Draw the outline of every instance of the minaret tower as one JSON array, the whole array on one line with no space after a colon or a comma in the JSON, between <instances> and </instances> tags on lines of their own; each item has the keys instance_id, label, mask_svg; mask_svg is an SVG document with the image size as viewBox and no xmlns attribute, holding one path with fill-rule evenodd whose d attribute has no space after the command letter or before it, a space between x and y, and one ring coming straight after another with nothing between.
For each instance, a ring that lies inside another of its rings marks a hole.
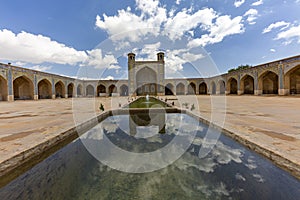
<instances>
[{"instance_id":1,"label":"minaret tower","mask_svg":"<svg viewBox=\"0 0 300 200\"><path fill-rule=\"evenodd\" d=\"M134 95L135 91L135 54L131 52L132 53L128 53L128 80L129 94Z\"/></svg>"}]
</instances>

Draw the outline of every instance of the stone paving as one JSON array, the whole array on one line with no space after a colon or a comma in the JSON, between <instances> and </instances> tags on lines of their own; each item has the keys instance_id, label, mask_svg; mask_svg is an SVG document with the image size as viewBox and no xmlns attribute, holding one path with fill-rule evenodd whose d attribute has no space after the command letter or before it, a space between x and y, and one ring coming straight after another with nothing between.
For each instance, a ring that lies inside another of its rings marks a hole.
<instances>
[{"instance_id":1,"label":"stone paving","mask_svg":"<svg viewBox=\"0 0 300 200\"><path fill-rule=\"evenodd\" d=\"M180 96L176 97L168 96L170 102L174 101L175 105L180 107L187 102L189 110L193 103L196 107L193 112L205 118L210 120L213 115L213 122L222 126L224 122L224 128L229 130L244 138L276 153L300 165L300 97L258 96L196 96ZM0 102L0 163L19 153L51 138L56 136L60 133L100 113L99 106L101 102L104 106L105 110L122 106L128 102L128 97L117 97L107 98L96 98L60 99L52 100L26 101L4 102Z\"/></svg>"}]
</instances>

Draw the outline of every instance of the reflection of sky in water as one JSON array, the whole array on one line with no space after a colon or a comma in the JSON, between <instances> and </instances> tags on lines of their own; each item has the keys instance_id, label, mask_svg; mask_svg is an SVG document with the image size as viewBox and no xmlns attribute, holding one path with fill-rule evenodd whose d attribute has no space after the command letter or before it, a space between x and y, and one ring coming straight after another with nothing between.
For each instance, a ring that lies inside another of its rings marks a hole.
<instances>
[{"instance_id":1,"label":"reflection of sky in water","mask_svg":"<svg viewBox=\"0 0 300 200\"><path fill-rule=\"evenodd\" d=\"M144 128L147 133L142 137L134 135L130 135L129 120L128 116L114 116L105 120L82 136L83 140L95 140L101 145L105 137L121 148L138 152L146 152L155 150L169 143L176 135L184 137L183 132L190 133L197 130L197 135L190 146L187 153L171 165L158 171L142 174L134 174L119 172L108 167L95 160L86 150L79 140L75 141L51 156L0 190L0 199L119 199L249 199L300 199L300 182L268 161L227 137L222 135L215 146L205 158L198 158L200 148L208 148L213 141L204 139L207 130L207 126L198 122L186 115L174 114L167 114L164 134L158 134L158 129L153 130Z\"/></svg>"}]
</instances>

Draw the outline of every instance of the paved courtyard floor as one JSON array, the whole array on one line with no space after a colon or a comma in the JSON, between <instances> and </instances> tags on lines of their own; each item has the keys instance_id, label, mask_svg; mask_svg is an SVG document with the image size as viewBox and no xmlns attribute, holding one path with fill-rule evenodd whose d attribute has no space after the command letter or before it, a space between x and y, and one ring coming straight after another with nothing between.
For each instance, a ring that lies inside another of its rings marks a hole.
<instances>
[{"instance_id":1,"label":"paved courtyard floor","mask_svg":"<svg viewBox=\"0 0 300 200\"><path fill-rule=\"evenodd\" d=\"M212 98L209 96L182 96L178 97L167 97L175 100L168 100L174 102L176 106L182 106L182 104L188 103L189 110L193 103L196 107L194 112L209 120L212 116L215 123L221 125L224 123L224 128L233 131L237 134L278 154L300 165L300 97L258 96L215 96ZM66 130L100 113L99 106L101 102L104 106L105 110L122 106L128 102L128 97L117 97L107 98L96 98L60 99L52 100L26 101L4 102L0 102L0 163L19 153L53 137Z\"/></svg>"}]
</instances>

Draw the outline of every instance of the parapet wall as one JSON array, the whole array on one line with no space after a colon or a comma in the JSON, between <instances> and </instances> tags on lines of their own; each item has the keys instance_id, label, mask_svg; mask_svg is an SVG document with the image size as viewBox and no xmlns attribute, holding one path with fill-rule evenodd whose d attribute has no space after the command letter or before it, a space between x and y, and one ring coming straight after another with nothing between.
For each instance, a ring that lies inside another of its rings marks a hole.
<instances>
[{"instance_id":1,"label":"parapet wall","mask_svg":"<svg viewBox=\"0 0 300 200\"><path fill-rule=\"evenodd\" d=\"M199 77L183 79L164 79L158 83L164 87L164 93L158 91L158 95L189 95L193 94L200 95L240 95L244 94L261 95L266 94L287 95L300 94L300 55L263 64L246 69L236 71L207 78L203 78ZM72 78L38 71L0 63L0 101L11 101L21 99L26 100L28 99L35 100L47 98L52 98L93 97L120 96L127 96L131 94L129 90L129 80L85 80Z\"/></svg>"}]
</instances>

